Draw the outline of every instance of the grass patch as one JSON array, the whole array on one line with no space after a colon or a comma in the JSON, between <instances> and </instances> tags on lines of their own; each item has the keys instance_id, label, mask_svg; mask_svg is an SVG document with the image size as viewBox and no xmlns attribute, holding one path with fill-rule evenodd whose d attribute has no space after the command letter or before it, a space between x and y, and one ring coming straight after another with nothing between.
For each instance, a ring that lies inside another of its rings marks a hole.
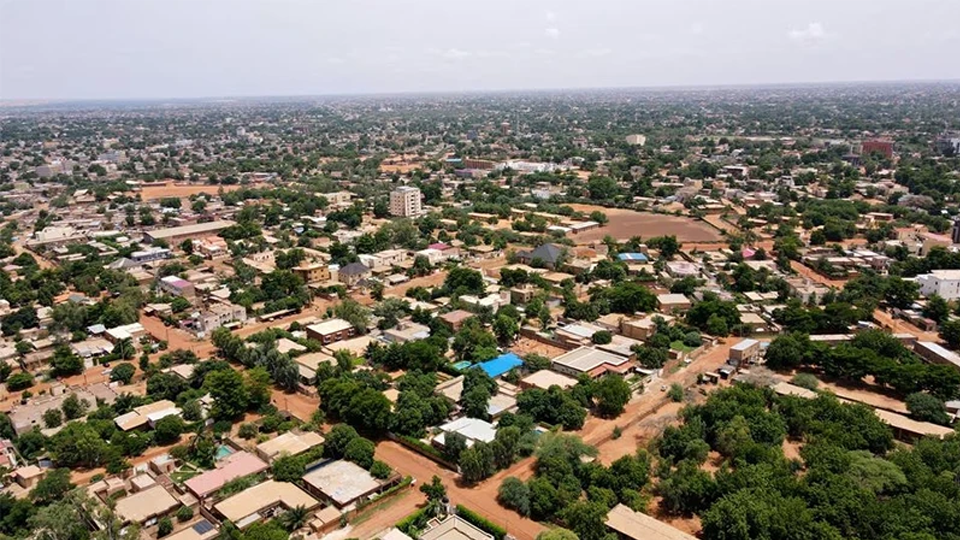
<instances>
[{"instance_id":1,"label":"grass patch","mask_svg":"<svg viewBox=\"0 0 960 540\"><path fill-rule=\"evenodd\" d=\"M680 351L685 353L689 353L695 350L698 347L693 347L685 345L681 340L677 340L672 342L670 346L672 349Z\"/></svg>"}]
</instances>

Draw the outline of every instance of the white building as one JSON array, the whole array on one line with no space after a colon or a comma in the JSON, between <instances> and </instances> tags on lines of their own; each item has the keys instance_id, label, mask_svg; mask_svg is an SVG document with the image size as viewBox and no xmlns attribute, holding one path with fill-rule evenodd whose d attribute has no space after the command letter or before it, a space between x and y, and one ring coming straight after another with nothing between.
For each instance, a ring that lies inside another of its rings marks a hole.
<instances>
[{"instance_id":1,"label":"white building","mask_svg":"<svg viewBox=\"0 0 960 540\"><path fill-rule=\"evenodd\" d=\"M920 293L924 296L929 297L936 294L949 301L960 298L960 270L934 270L930 273L916 276L916 280L920 287Z\"/></svg>"},{"instance_id":2,"label":"white building","mask_svg":"<svg viewBox=\"0 0 960 540\"><path fill-rule=\"evenodd\" d=\"M390 193L390 213L395 216L402 217L413 217L422 214L421 193L418 188L409 186L401 186Z\"/></svg>"}]
</instances>

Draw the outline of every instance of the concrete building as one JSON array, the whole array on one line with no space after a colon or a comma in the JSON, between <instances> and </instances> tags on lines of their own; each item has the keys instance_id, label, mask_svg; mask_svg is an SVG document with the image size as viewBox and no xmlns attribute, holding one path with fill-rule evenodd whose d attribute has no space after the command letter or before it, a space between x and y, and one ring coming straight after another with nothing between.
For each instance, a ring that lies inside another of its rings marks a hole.
<instances>
[{"instance_id":1,"label":"concrete building","mask_svg":"<svg viewBox=\"0 0 960 540\"><path fill-rule=\"evenodd\" d=\"M492 424L480 419L464 417L439 426L440 434L433 438L433 443L441 447L445 446L445 436L451 433L457 433L461 435L466 439L466 443L468 447L478 442L489 443L493 441L496 435L496 429Z\"/></svg>"},{"instance_id":2,"label":"concrete building","mask_svg":"<svg viewBox=\"0 0 960 540\"><path fill-rule=\"evenodd\" d=\"M158 280L157 284L159 289L170 294L187 298L191 298L195 296L195 289L192 283L177 276L166 276Z\"/></svg>"},{"instance_id":3,"label":"concrete building","mask_svg":"<svg viewBox=\"0 0 960 540\"><path fill-rule=\"evenodd\" d=\"M287 510L300 506L304 506L309 512L321 505L316 499L292 483L268 480L243 491L214 505L214 511L223 518L229 520L241 530L253 524L268 518L273 514L273 510L279 509Z\"/></svg>"},{"instance_id":4,"label":"concrete building","mask_svg":"<svg viewBox=\"0 0 960 540\"><path fill-rule=\"evenodd\" d=\"M299 276L308 284L325 282L331 280L331 272L327 265L320 263L307 263L292 268L292 271Z\"/></svg>"},{"instance_id":5,"label":"concrete building","mask_svg":"<svg viewBox=\"0 0 960 540\"><path fill-rule=\"evenodd\" d=\"M371 273L370 268L363 264L358 262L347 264L347 265L339 269L338 274L338 280L348 287L353 287L357 285L362 281L370 277Z\"/></svg>"},{"instance_id":6,"label":"concrete building","mask_svg":"<svg viewBox=\"0 0 960 540\"><path fill-rule=\"evenodd\" d=\"M580 347L553 359L551 368L561 373L574 377L578 377L582 374L586 374L593 378L598 378L609 372L622 373L628 372L633 366L629 359L615 354L588 347Z\"/></svg>"},{"instance_id":7,"label":"concrete building","mask_svg":"<svg viewBox=\"0 0 960 540\"><path fill-rule=\"evenodd\" d=\"M216 329L233 322L244 322L247 318L246 309L242 306L237 305L230 303L217 303L210 306L208 310L201 313L197 321L199 330L205 333L209 333Z\"/></svg>"},{"instance_id":8,"label":"concrete building","mask_svg":"<svg viewBox=\"0 0 960 540\"><path fill-rule=\"evenodd\" d=\"M917 341L914 346L914 351L927 362L954 366L955 368L960 369L960 355L934 342L921 341Z\"/></svg>"},{"instance_id":9,"label":"concrete building","mask_svg":"<svg viewBox=\"0 0 960 540\"><path fill-rule=\"evenodd\" d=\"M755 361L760 355L761 349L760 342L754 339L745 339L731 347L729 355L729 362L734 365L744 365Z\"/></svg>"},{"instance_id":10,"label":"concrete building","mask_svg":"<svg viewBox=\"0 0 960 540\"><path fill-rule=\"evenodd\" d=\"M219 490L226 483L237 478L263 472L269 469L269 465L249 452L241 451L229 455L218 464L218 468L203 473L184 481L185 488L198 499L203 499ZM248 493L255 488L250 488L243 493Z\"/></svg>"},{"instance_id":11,"label":"concrete building","mask_svg":"<svg viewBox=\"0 0 960 540\"><path fill-rule=\"evenodd\" d=\"M456 515L449 515L441 521L437 518L430 520L425 529L420 535L420 540L493 540L493 536L487 533Z\"/></svg>"},{"instance_id":12,"label":"concrete building","mask_svg":"<svg viewBox=\"0 0 960 540\"><path fill-rule=\"evenodd\" d=\"M916 276L916 280L920 287L920 294L924 296L929 297L935 294L940 296L949 301L955 300L960 298L960 270L934 270L927 274L923 274Z\"/></svg>"},{"instance_id":13,"label":"concrete building","mask_svg":"<svg viewBox=\"0 0 960 540\"><path fill-rule=\"evenodd\" d=\"M421 193L418 188L409 186L401 186L391 192L390 197L390 211L391 215L399 217L415 217L422 213Z\"/></svg>"},{"instance_id":14,"label":"concrete building","mask_svg":"<svg viewBox=\"0 0 960 540\"><path fill-rule=\"evenodd\" d=\"M150 526L171 513L181 506L180 502L175 498L161 485L154 486L117 500L115 510L117 515L123 523L134 523L139 525Z\"/></svg>"},{"instance_id":15,"label":"concrete building","mask_svg":"<svg viewBox=\"0 0 960 540\"><path fill-rule=\"evenodd\" d=\"M306 489L313 495L342 509L351 505L363 497L367 497L377 492L383 484L371 475L368 471L349 461L343 460L337 460L321 466L305 474L302 478Z\"/></svg>"},{"instance_id":16,"label":"concrete building","mask_svg":"<svg viewBox=\"0 0 960 540\"><path fill-rule=\"evenodd\" d=\"M315 324L307 326L306 330L308 338L317 340L324 344L327 344L345 340L354 336L356 332L353 326L348 322L342 319L334 318Z\"/></svg>"},{"instance_id":17,"label":"concrete building","mask_svg":"<svg viewBox=\"0 0 960 540\"><path fill-rule=\"evenodd\" d=\"M287 432L256 446L255 452L263 461L271 462L282 455L296 456L320 445L324 443L324 437L318 433L312 432L294 433L296 432Z\"/></svg>"},{"instance_id":18,"label":"concrete building","mask_svg":"<svg viewBox=\"0 0 960 540\"><path fill-rule=\"evenodd\" d=\"M623 504L619 504L608 512L605 524L607 528L622 540L696 540L696 537L681 531L648 515L633 510Z\"/></svg>"},{"instance_id":19,"label":"concrete building","mask_svg":"<svg viewBox=\"0 0 960 540\"><path fill-rule=\"evenodd\" d=\"M145 233L144 239L152 243L162 240L166 242L170 245L176 245L187 239L196 239L204 236L215 235L224 230L234 225L236 222L229 220L222 220L163 229L159 229Z\"/></svg>"},{"instance_id":20,"label":"concrete building","mask_svg":"<svg viewBox=\"0 0 960 540\"><path fill-rule=\"evenodd\" d=\"M171 257L172 253L170 249L158 247L151 247L147 249L132 252L129 258L134 262L140 264L166 259Z\"/></svg>"}]
</instances>

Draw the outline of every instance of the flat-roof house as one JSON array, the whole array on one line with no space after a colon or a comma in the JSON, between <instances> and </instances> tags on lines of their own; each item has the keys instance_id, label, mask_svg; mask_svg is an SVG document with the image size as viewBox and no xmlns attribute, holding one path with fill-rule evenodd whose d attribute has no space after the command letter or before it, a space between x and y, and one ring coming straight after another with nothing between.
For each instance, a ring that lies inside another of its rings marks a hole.
<instances>
[{"instance_id":1,"label":"flat-roof house","mask_svg":"<svg viewBox=\"0 0 960 540\"><path fill-rule=\"evenodd\" d=\"M914 346L914 351L925 360L932 363L939 364L950 365L960 370L960 355L934 342L921 341L917 341Z\"/></svg>"},{"instance_id":2,"label":"flat-roof house","mask_svg":"<svg viewBox=\"0 0 960 540\"><path fill-rule=\"evenodd\" d=\"M605 525L622 540L696 540L696 537L686 533L643 513L637 512L622 504L619 504L608 512Z\"/></svg>"},{"instance_id":3,"label":"flat-roof house","mask_svg":"<svg viewBox=\"0 0 960 540\"><path fill-rule=\"evenodd\" d=\"M455 331L459 330L467 319L474 316L474 314L468 311L458 309L441 315L439 316L440 320L447 324Z\"/></svg>"},{"instance_id":4,"label":"flat-roof house","mask_svg":"<svg viewBox=\"0 0 960 540\"><path fill-rule=\"evenodd\" d=\"M476 365L486 373L490 378L496 378L501 376L516 368L522 366L524 362L519 356L512 352L508 352L488 361Z\"/></svg>"},{"instance_id":5,"label":"flat-roof house","mask_svg":"<svg viewBox=\"0 0 960 540\"><path fill-rule=\"evenodd\" d=\"M729 355L730 364L743 366L756 360L760 356L761 348L760 342L754 339L745 339L731 347Z\"/></svg>"},{"instance_id":6,"label":"flat-roof house","mask_svg":"<svg viewBox=\"0 0 960 540\"><path fill-rule=\"evenodd\" d=\"M215 504L214 511L225 519L229 520L239 528L243 529L270 516L273 510L280 508L287 510L301 505L308 510L312 510L320 506L320 502L303 490L291 483L267 480Z\"/></svg>"},{"instance_id":7,"label":"flat-roof house","mask_svg":"<svg viewBox=\"0 0 960 540\"><path fill-rule=\"evenodd\" d=\"M666 294L661 294L657 296L658 308L660 312L671 314L684 311L691 307L691 302L684 294L671 293Z\"/></svg>"},{"instance_id":8,"label":"flat-roof house","mask_svg":"<svg viewBox=\"0 0 960 540\"><path fill-rule=\"evenodd\" d=\"M456 515L449 515L441 521L436 518L429 521L426 528L420 535L420 540L493 540L493 536Z\"/></svg>"},{"instance_id":9,"label":"flat-roof house","mask_svg":"<svg viewBox=\"0 0 960 540\"><path fill-rule=\"evenodd\" d=\"M354 327L348 322L342 319L336 318L307 326L306 329L307 337L319 341L324 344L328 344L348 339L354 336L356 332Z\"/></svg>"},{"instance_id":10,"label":"flat-roof house","mask_svg":"<svg viewBox=\"0 0 960 540\"><path fill-rule=\"evenodd\" d=\"M146 241L153 243L162 240L171 245L175 245L187 239L192 239L199 238L203 236L214 235L234 225L236 222L229 220L211 221L210 222L156 230L147 232L144 235Z\"/></svg>"},{"instance_id":11,"label":"flat-roof house","mask_svg":"<svg viewBox=\"0 0 960 540\"><path fill-rule=\"evenodd\" d=\"M467 446L471 446L476 442L490 443L494 440L496 433L495 427L490 423L480 419L464 417L439 426L440 433L433 440L434 444L444 447L446 435L452 433L458 433L466 439Z\"/></svg>"},{"instance_id":12,"label":"flat-roof house","mask_svg":"<svg viewBox=\"0 0 960 540\"><path fill-rule=\"evenodd\" d=\"M588 347L580 347L564 354L552 360L552 368L556 371L575 377L586 374L593 378L598 378L610 372L623 374L629 371L633 366L628 358L604 351Z\"/></svg>"},{"instance_id":13,"label":"flat-roof house","mask_svg":"<svg viewBox=\"0 0 960 540\"><path fill-rule=\"evenodd\" d=\"M267 471L269 465L251 453L243 451L239 451L228 456L218 463L218 468L208 471L189 479L184 482L185 487L198 499L203 499L219 490L226 483L237 478Z\"/></svg>"},{"instance_id":14,"label":"flat-roof house","mask_svg":"<svg viewBox=\"0 0 960 540\"><path fill-rule=\"evenodd\" d=\"M135 523L141 525L151 525L163 517L169 514L181 506L180 502L175 498L161 485L157 485L117 500L115 510L118 517L125 523Z\"/></svg>"},{"instance_id":15,"label":"flat-roof house","mask_svg":"<svg viewBox=\"0 0 960 540\"><path fill-rule=\"evenodd\" d=\"M525 389L530 388L538 388L543 390L547 390L552 386L558 386L563 389L567 389L573 387L578 381L574 378L551 370L543 369L527 376L520 381L520 387Z\"/></svg>"},{"instance_id":16,"label":"flat-roof house","mask_svg":"<svg viewBox=\"0 0 960 540\"><path fill-rule=\"evenodd\" d=\"M301 433L287 432L256 446L255 452L263 461L271 462L278 457L285 455L295 456L307 451L324 443L324 437L316 432L305 432Z\"/></svg>"},{"instance_id":17,"label":"flat-roof house","mask_svg":"<svg viewBox=\"0 0 960 540\"><path fill-rule=\"evenodd\" d=\"M381 488L381 482L376 479L366 470L350 461L342 460L336 460L323 465L309 472L303 476L304 485L312 494L330 502L341 509L345 508L360 499L375 493Z\"/></svg>"},{"instance_id":18,"label":"flat-roof house","mask_svg":"<svg viewBox=\"0 0 960 540\"><path fill-rule=\"evenodd\" d=\"M136 429L147 427L151 428L161 419L167 416L181 415L182 411L177 407L175 403L169 400L161 400L156 402L141 406L135 408L129 412L115 418L115 423L117 427L123 431L130 431Z\"/></svg>"}]
</instances>

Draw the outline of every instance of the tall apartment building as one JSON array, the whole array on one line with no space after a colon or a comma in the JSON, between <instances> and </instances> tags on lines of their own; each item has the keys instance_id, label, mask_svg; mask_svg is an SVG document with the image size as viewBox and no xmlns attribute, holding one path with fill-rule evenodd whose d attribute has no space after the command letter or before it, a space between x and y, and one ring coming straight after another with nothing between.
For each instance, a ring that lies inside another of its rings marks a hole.
<instances>
[{"instance_id":1,"label":"tall apartment building","mask_svg":"<svg viewBox=\"0 0 960 540\"><path fill-rule=\"evenodd\" d=\"M422 213L421 194L420 189L409 186L402 186L391 192L390 199L390 211L392 215L400 217L411 217L420 215Z\"/></svg>"}]
</instances>

